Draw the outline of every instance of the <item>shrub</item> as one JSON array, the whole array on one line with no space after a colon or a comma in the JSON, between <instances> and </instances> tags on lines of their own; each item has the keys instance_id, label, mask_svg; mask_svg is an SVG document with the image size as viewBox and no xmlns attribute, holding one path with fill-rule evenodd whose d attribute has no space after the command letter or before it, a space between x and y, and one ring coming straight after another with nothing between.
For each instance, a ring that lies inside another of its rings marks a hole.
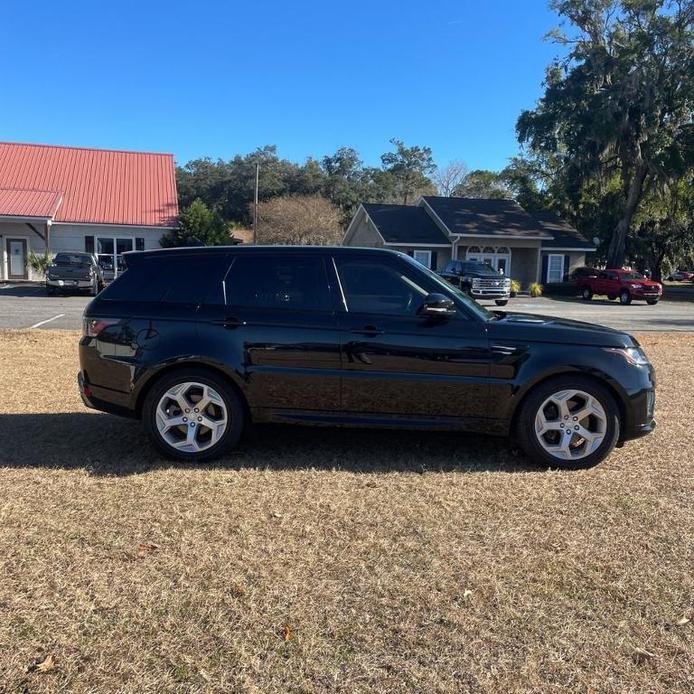
<instances>
[{"instance_id":1,"label":"shrub","mask_svg":"<svg viewBox=\"0 0 694 694\"><path fill-rule=\"evenodd\" d=\"M512 278L510 286L510 290L511 296L516 296L521 290L521 286L520 282Z\"/></svg>"},{"instance_id":2,"label":"shrub","mask_svg":"<svg viewBox=\"0 0 694 694\"><path fill-rule=\"evenodd\" d=\"M53 258L49 251L47 249L43 254L39 254L31 250L30 250L27 256L27 265L33 270L45 277L48 267L52 264Z\"/></svg>"},{"instance_id":3,"label":"shrub","mask_svg":"<svg viewBox=\"0 0 694 694\"><path fill-rule=\"evenodd\" d=\"M540 283L534 282L529 285L529 292L531 297L536 298L542 296L544 287Z\"/></svg>"}]
</instances>

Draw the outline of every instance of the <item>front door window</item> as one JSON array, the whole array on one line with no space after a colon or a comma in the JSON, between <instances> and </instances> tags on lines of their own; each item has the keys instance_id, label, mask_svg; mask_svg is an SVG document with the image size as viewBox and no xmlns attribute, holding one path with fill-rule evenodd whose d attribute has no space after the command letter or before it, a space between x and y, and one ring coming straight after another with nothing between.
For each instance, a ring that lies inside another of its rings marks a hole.
<instances>
[{"instance_id":1,"label":"front door window","mask_svg":"<svg viewBox=\"0 0 694 694\"><path fill-rule=\"evenodd\" d=\"M10 279L27 279L26 263L27 251L27 245L26 240L20 239L7 239L7 248L9 257L8 268L8 274Z\"/></svg>"}]
</instances>

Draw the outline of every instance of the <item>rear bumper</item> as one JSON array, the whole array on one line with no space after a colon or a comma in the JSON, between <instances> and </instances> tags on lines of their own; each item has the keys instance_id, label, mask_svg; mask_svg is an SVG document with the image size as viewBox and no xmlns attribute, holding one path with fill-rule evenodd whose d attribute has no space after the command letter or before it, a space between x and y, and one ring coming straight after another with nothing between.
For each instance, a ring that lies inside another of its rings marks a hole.
<instances>
[{"instance_id":1,"label":"rear bumper","mask_svg":"<svg viewBox=\"0 0 694 694\"><path fill-rule=\"evenodd\" d=\"M80 395L83 402L87 407L104 412L130 418L136 418L136 413L125 403L127 396L108 389L100 388L89 383L86 374L81 370L77 375L77 382ZM121 398L124 402L117 402Z\"/></svg>"},{"instance_id":2,"label":"rear bumper","mask_svg":"<svg viewBox=\"0 0 694 694\"><path fill-rule=\"evenodd\" d=\"M81 279L77 280L65 279L58 279L54 280L46 279L46 287L62 288L69 289L67 288L78 289L76 288L85 289L90 289L93 285L93 280L85 280Z\"/></svg>"}]
</instances>

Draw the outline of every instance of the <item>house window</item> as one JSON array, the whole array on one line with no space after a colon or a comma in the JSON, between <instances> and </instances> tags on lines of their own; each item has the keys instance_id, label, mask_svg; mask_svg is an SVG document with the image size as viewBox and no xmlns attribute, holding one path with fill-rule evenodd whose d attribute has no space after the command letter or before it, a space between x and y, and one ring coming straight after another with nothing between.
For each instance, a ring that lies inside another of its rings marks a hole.
<instances>
[{"instance_id":1,"label":"house window","mask_svg":"<svg viewBox=\"0 0 694 694\"><path fill-rule=\"evenodd\" d=\"M498 247L493 247L489 246L482 249L476 246L471 246L467 249L466 256L466 260L484 262L503 274L509 276L511 268L511 252L509 248L504 246Z\"/></svg>"},{"instance_id":2,"label":"house window","mask_svg":"<svg viewBox=\"0 0 694 694\"><path fill-rule=\"evenodd\" d=\"M123 271L124 267L124 263L122 257L123 253L134 250L134 238L101 237L96 237L96 251L99 263L108 277L117 277L118 273Z\"/></svg>"},{"instance_id":3,"label":"house window","mask_svg":"<svg viewBox=\"0 0 694 694\"><path fill-rule=\"evenodd\" d=\"M548 254L547 275L546 281L550 283L562 282L564 275L564 255L560 254Z\"/></svg>"},{"instance_id":4,"label":"house window","mask_svg":"<svg viewBox=\"0 0 694 694\"><path fill-rule=\"evenodd\" d=\"M413 250L413 258L420 263L426 267L431 269L432 252L429 250Z\"/></svg>"}]
</instances>

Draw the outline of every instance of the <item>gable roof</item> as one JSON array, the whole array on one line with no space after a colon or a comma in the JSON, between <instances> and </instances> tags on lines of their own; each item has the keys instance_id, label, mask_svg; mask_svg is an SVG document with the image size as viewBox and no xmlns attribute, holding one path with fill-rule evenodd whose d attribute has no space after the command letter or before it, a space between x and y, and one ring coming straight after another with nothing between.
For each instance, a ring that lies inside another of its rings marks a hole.
<instances>
[{"instance_id":1,"label":"gable roof","mask_svg":"<svg viewBox=\"0 0 694 694\"><path fill-rule=\"evenodd\" d=\"M29 217L52 219L63 199L61 193L54 191L15 189L6 189L0 188L0 213L4 216Z\"/></svg>"},{"instance_id":2,"label":"gable roof","mask_svg":"<svg viewBox=\"0 0 694 694\"><path fill-rule=\"evenodd\" d=\"M57 222L131 225L161 227L174 226L178 213L178 209L173 155L167 154L0 142L0 216L45 217Z\"/></svg>"},{"instance_id":3,"label":"gable roof","mask_svg":"<svg viewBox=\"0 0 694 694\"><path fill-rule=\"evenodd\" d=\"M581 233L553 211L541 211L532 215L543 230L551 234L552 239L542 242L542 248L575 248L581 250L595 250L594 246L591 242L587 241Z\"/></svg>"},{"instance_id":4,"label":"gable roof","mask_svg":"<svg viewBox=\"0 0 694 694\"><path fill-rule=\"evenodd\" d=\"M519 238L552 239L551 234L540 226L538 222L515 201L506 199L490 199L451 197L423 196L424 201L448 229L451 234L489 236L497 236L501 238Z\"/></svg>"},{"instance_id":5,"label":"gable roof","mask_svg":"<svg viewBox=\"0 0 694 694\"><path fill-rule=\"evenodd\" d=\"M402 205L364 203L362 206L387 244L417 244L450 245L449 239L422 207Z\"/></svg>"}]
</instances>

